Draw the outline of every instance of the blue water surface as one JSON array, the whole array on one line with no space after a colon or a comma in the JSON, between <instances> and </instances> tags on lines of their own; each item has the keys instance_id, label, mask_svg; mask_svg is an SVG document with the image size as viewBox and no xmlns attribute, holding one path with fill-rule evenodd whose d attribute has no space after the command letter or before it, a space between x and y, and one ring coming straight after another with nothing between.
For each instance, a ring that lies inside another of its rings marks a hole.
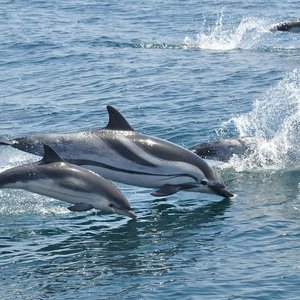
<instances>
[{"instance_id":1,"label":"blue water surface","mask_svg":"<svg viewBox=\"0 0 300 300\"><path fill-rule=\"evenodd\" d=\"M162 138L186 147L216 139L246 135L272 136L271 142L262 146L254 156L215 166L223 177L228 189L237 195L234 200L222 199L214 195L180 192L167 198L153 198L149 189L118 184L138 216L137 220L96 211L78 213L68 212L66 203L18 190L0 190L0 298L4 300L33 299L299 299L300 291L300 171L299 131L300 105L300 34L284 32L270 33L269 28L279 22L299 18L299 1L192 1L129 1L83 1L1 0L0 7L0 108L1 139L36 134L74 132L104 127L108 120L106 106L111 104L122 112L137 131ZM1 145L0 152L0 170L39 158Z\"/></svg>"}]
</instances>

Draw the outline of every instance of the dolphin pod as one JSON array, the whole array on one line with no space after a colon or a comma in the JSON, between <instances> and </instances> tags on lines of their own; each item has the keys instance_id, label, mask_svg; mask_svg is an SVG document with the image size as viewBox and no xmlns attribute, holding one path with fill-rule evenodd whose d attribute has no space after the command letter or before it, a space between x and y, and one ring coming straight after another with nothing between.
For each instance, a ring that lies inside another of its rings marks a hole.
<instances>
[{"instance_id":1,"label":"dolphin pod","mask_svg":"<svg viewBox=\"0 0 300 300\"><path fill-rule=\"evenodd\" d=\"M300 20L296 20L292 21L289 21L285 22L275 25L271 28L270 29L271 32L282 31L286 31L296 33L300 33Z\"/></svg>"},{"instance_id":2,"label":"dolphin pod","mask_svg":"<svg viewBox=\"0 0 300 300\"><path fill-rule=\"evenodd\" d=\"M215 141L204 143L202 143L190 148L190 150L202 158L207 159L216 160L226 162L230 160L234 156L232 155L243 156L248 155L252 153L256 148L258 143L261 142L266 141L266 139L262 137L241 137L239 138L232 138Z\"/></svg>"},{"instance_id":3,"label":"dolphin pod","mask_svg":"<svg viewBox=\"0 0 300 300\"><path fill-rule=\"evenodd\" d=\"M210 193L229 198L235 196L230 192L226 190L221 176L202 159L191 151L170 142L136 132L119 111L111 106L107 106L109 121L106 127L97 130L73 133L57 134L48 134L37 136L30 136L13 139L2 144L11 146L20 150L41 156L43 152L43 145L46 144L52 147L65 161L91 170L112 181L138 186L157 189L151 195L158 196L165 196L173 194L181 190Z\"/></svg>"},{"instance_id":4,"label":"dolphin pod","mask_svg":"<svg viewBox=\"0 0 300 300\"><path fill-rule=\"evenodd\" d=\"M7 188L20 189L50 197L73 204L75 204L67 208L72 211L85 211L93 208L134 218L136 217L131 208L128 201L125 197L113 184L94 172L88 170L72 164L64 162L52 148L44 144L44 157L40 161L11 168L0 173L0 188Z\"/></svg>"}]
</instances>

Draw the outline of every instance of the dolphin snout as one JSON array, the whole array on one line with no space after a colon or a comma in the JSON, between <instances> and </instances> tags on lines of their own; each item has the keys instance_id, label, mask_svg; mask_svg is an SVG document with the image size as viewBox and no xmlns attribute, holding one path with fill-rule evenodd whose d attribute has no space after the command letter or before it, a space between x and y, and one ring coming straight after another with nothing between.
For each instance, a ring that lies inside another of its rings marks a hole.
<instances>
[{"instance_id":1,"label":"dolphin snout","mask_svg":"<svg viewBox=\"0 0 300 300\"><path fill-rule=\"evenodd\" d=\"M131 209L127 209L117 208L115 207L111 209L111 212L121 215L122 215L135 219L137 218L137 216Z\"/></svg>"},{"instance_id":2,"label":"dolphin snout","mask_svg":"<svg viewBox=\"0 0 300 300\"><path fill-rule=\"evenodd\" d=\"M234 196L235 195L225 189L224 185L216 185L214 186L210 186L209 188L213 190L215 194L222 196L226 198L233 198Z\"/></svg>"},{"instance_id":3,"label":"dolphin snout","mask_svg":"<svg viewBox=\"0 0 300 300\"><path fill-rule=\"evenodd\" d=\"M137 215L131 210L127 210L129 211L124 212L124 216L125 215L134 219L138 218L137 217Z\"/></svg>"}]
</instances>

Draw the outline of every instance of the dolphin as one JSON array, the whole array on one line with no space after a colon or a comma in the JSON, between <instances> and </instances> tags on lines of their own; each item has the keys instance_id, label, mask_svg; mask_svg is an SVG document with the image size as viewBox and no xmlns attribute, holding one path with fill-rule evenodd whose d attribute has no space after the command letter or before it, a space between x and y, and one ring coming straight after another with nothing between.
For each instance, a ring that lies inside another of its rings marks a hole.
<instances>
[{"instance_id":1,"label":"dolphin","mask_svg":"<svg viewBox=\"0 0 300 300\"><path fill-rule=\"evenodd\" d=\"M241 137L237 138L232 138L226 139L204 143L198 144L188 149L202 158L221 161L226 162L230 160L234 155L239 156L247 156L255 151L257 144L261 142L266 141L266 139L262 137Z\"/></svg>"},{"instance_id":2,"label":"dolphin","mask_svg":"<svg viewBox=\"0 0 300 300\"><path fill-rule=\"evenodd\" d=\"M181 190L209 193L217 194L223 197L233 197L234 195L225 189L224 183L220 175L201 158L187 149L165 140L138 133L132 127L120 112L111 106L107 106L109 118L107 126L101 129L76 133L48 134L37 136L30 136L13 139L9 141L0 143L37 155L41 155L43 150L43 144L49 144L66 161L89 169L112 181L138 186L158 189L151 194L155 196L165 196L173 194Z\"/></svg>"},{"instance_id":3,"label":"dolphin","mask_svg":"<svg viewBox=\"0 0 300 300\"><path fill-rule=\"evenodd\" d=\"M78 212L89 210L93 208L134 218L137 218L131 209L128 201L122 193L117 189L115 185L94 172L64 161L51 147L44 145L44 156L40 161L11 168L0 173L0 188L22 189L34 193L39 194L74 204L67 209Z\"/></svg>"},{"instance_id":4,"label":"dolphin","mask_svg":"<svg viewBox=\"0 0 300 300\"><path fill-rule=\"evenodd\" d=\"M271 32L282 31L286 31L296 33L300 33L300 20L296 20L292 21L289 21L285 22L275 25L272 27L270 29Z\"/></svg>"}]
</instances>

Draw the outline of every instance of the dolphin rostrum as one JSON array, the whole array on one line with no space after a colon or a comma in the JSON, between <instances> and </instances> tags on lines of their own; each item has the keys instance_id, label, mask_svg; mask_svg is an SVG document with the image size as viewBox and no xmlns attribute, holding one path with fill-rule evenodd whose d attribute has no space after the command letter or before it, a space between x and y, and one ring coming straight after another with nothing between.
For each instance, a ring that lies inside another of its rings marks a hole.
<instances>
[{"instance_id":1,"label":"dolphin rostrum","mask_svg":"<svg viewBox=\"0 0 300 300\"><path fill-rule=\"evenodd\" d=\"M293 21L289 21L278 24L273 26L270 30L271 32L282 31L286 31L296 33L300 33L300 20L295 20Z\"/></svg>"},{"instance_id":2,"label":"dolphin rostrum","mask_svg":"<svg viewBox=\"0 0 300 300\"><path fill-rule=\"evenodd\" d=\"M257 148L258 143L266 141L268 139L261 137L241 137L239 138L230 138L217 141L208 142L206 143L202 143L190 148L191 151L195 153L202 158L207 159L216 160L226 162L230 160L234 155L242 157L247 156L255 151Z\"/></svg>"},{"instance_id":3,"label":"dolphin rostrum","mask_svg":"<svg viewBox=\"0 0 300 300\"><path fill-rule=\"evenodd\" d=\"M128 201L122 193L113 184L94 172L72 164L64 162L53 149L44 144L44 155L43 159L37 162L23 165L11 168L0 173L0 188L6 188L21 189L71 203L74 205L67 208L72 211L85 211L93 208L134 218L137 217L132 211Z\"/></svg>"},{"instance_id":4,"label":"dolphin rostrum","mask_svg":"<svg viewBox=\"0 0 300 300\"><path fill-rule=\"evenodd\" d=\"M190 151L171 142L139 133L135 131L119 111L111 106L107 106L109 117L108 125L102 129L83 132L59 134L49 134L38 136L31 136L14 139L2 143L33 154L42 155L42 144L47 144L60 154L65 161L87 168L101 175L106 179L131 185L153 188L158 189L151 195L158 196L164 196L173 194L181 190L211 193L226 197L233 197L233 194L226 190L222 179L219 174L202 159Z\"/></svg>"}]
</instances>

